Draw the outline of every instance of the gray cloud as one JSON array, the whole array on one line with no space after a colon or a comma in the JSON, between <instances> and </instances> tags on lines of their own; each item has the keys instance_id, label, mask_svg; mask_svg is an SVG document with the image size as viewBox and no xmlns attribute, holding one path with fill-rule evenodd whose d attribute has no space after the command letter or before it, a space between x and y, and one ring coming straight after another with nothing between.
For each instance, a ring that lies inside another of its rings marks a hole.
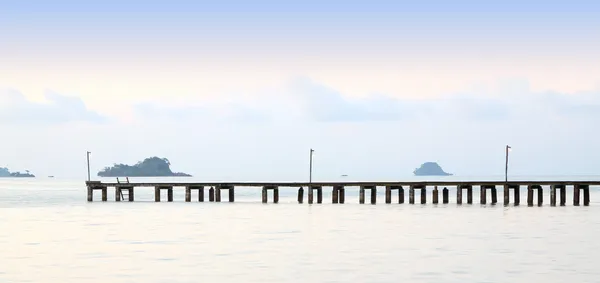
<instances>
[{"instance_id":1,"label":"gray cloud","mask_svg":"<svg viewBox=\"0 0 600 283\"><path fill-rule=\"evenodd\" d=\"M300 101L309 118L319 121L330 122L351 121L349 122L366 121L394 121L412 118L421 113L429 109L427 105L421 102L406 100L401 100L380 94L353 100L349 99L341 93L335 90L314 82L308 79L300 79L295 81L291 84L290 91L293 96Z\"/></svg>"},{"instance_id":2,"label":"gray cloud","mask_svg":"<svg viewBox=\"0 0 600 283\"><path fill-rule=\"evenodd\" d=\"M98 113L88 110L81 98L65 96L51 92L46 92L45 96L47 103L32 102L19 92L10 90L0 91L0 123L9 124L55 124L79 121L98 122L106 121L107 119Z\"/></svg>"},{"instance_id":3,"label":"gray cloud","mask_svg":"<svg viewBox=\"0 0 600 283\"><path fill-rule=\"evenodd\" d=\"M571 118L600 119L600 92L593 92L572 94L549 92L534 92L522 81L518 85L507 83L492 92L478 90L466 91L461 93L451 94L439 99L404 99L378 94L355 99L350 98L334 89L305 78L292 81L284 90L250 103L208 104L201 106L165 107L155 104L140 104L135 106L136 112L145 119L191 120L245 122L279 122L292 120L326 122L363 122L416 121L421 122L445 120L472 122L494 122L518 120L524 122L542 119Z\"/></svg>"}]
</instances>

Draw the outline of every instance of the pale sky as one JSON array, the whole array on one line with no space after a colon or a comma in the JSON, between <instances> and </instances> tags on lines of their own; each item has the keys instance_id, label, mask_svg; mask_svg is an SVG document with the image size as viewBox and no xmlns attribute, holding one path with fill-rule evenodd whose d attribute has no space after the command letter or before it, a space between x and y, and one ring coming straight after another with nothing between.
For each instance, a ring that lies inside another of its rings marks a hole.
<instances>
[{"instance_id":1,"label":"pale sky","mask_svg":"<svg viewBox=\"0 0 600 283\"><path fill-rule=\"evenodd\" d=\"M600 116L600 3L591 1L386 1L297 1L293 4L276 1L162 1L162 4L114 0L105 1L0 1L0 165L15 171L28 169L40 176L50 175L86 179L85 151L92 151L92 171L117 163L134 163L152 155L171 159L173 169L211 180L232 178L254 180L286 179L302 181L308 177L308 149L315 148L315 178L325 180L348 174L356 179L399 178L407 176L424 161L437 161L446 171L461 176L503 175L504 171L504 146L512 145L510 172L516 175L594 175L600 172L600 146L597 141Z\"/></svg>"}]
</instances>

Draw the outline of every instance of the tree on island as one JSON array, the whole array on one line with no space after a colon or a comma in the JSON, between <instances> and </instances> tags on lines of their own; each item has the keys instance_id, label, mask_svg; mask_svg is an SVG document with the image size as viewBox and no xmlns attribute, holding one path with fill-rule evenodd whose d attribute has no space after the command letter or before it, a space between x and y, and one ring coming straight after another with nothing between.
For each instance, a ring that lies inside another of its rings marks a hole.
<instances>
[{"instance_id":1,"label":"tree on island","mask_svg":"<svg viewBox=\"0 0 600 283\"><path fill-rule=\"evenodd\" d=\"M177 176L183 176L190 177L191 175L184 173L176 172L172 172L170 168L171 162L166 158L150 157L132 166L124 164L115 164L111 167L106 167L97 174L100 177L154 177Z\"/></svg>"},{"instance_id":2,"label":"tree on island","mask_svg":"<svg viewBox=\"0 0 600 283\"><path fill-rule=\"evenodd\" d=\"M414 175L419 176L450 176L453 174L445 172L437 163L433 162L425 162L418 168L413 171Z\"/></svg>"}]
</instances>

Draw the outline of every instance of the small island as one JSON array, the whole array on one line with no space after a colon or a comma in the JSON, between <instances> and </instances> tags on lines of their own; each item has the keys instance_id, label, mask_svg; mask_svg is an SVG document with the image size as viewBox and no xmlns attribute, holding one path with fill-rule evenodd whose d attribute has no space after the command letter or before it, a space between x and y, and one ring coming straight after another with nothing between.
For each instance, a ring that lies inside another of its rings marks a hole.
<instances>
[{"instance_id":1,"label":"small island","mask_svg":"<svg viewBox=\"0 0 600 283\"><path fill-rule=\"evenodd\" d=\"M177 172L172 172L170 168L170 163L168 159L156 157L150 157L134 165L119 164L115 164L111 167L107 167L96 174L100 177L164 177L173 176L192 177L189 174Z\"/></svg>"},{"instance_id":2,"label":"small island","mask_svg":"<svg viewBox=\"0 0 600 283\"><path fill-rule=\"evenodd\" d=\"M28 169L27 171L26 169L25 173L17 172L10 172L8 168L0 167L0 177L20 177L18 178L25 177L35 177L35 175L31 174Z\"/></svg>"},{"instance_id":3,"label":"small island","mask_svg":"<svg viewBox=\"0 0 600 283\"><path fill-rule=\"evenodd\" d=\"M415 169L413 173L414 173L415 176L450 176L453 174L445 172L437 163L433 162L424 162L419 168Z\"/></svg>"}]
</instances>

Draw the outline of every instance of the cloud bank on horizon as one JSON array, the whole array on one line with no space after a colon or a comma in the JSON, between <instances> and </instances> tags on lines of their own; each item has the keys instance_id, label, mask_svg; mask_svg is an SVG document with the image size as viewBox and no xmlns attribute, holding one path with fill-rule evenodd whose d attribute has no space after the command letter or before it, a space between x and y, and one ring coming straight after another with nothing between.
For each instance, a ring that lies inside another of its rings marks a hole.
<instances>
[{"instance_id":1,"label":"cloud bank on horizon","mask_svg":"<svg viewBox=\"0 0 600 283\"><path fill-rule=\"evenodd\" d=\"M600 77L600 4L581 1L542 4L534 1L505 1L493 4L470 1L425 1L420 3L371 1L363 4L305 1L293 5L261 0L250 5L237 1L184 3L179 1L141 5L126 1L75 3L56 1L51 5L39 1L37 5L7 4L0 11L0 30L6 43L0 47L0 128L4 138L0 158L0 166L58 176L85 176L80 157L88 150L94 152L94 169L115 163L134 163L148 156L165 156L172 161L174 169L210 179L304 179L307 148L317 149L315 178L333 178L345 173L356 178L395 178L409 175L423 161L439 161L445 170L459 175L503 174L503 146L510 143L514 148L510 171L516 174L595 174L600 168L595 129L600 117Z\"/></svg>"}]
</instances>

